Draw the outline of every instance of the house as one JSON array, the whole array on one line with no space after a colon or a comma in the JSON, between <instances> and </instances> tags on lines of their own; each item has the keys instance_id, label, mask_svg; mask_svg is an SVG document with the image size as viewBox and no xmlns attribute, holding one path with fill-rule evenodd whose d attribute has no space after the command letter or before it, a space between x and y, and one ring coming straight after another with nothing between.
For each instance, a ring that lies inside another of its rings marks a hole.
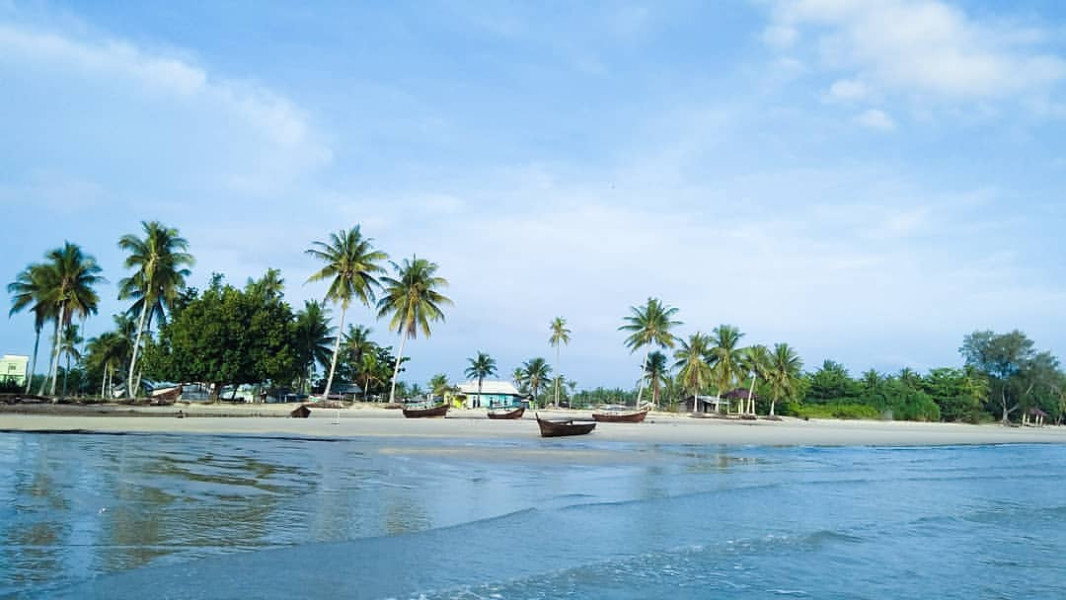
<instances>
[{"instance_id":1,"label":"house","mask_svg":"<svg viewBox=\"0 0 1066 600\"><path fill-rule=\"evenodd\" d=\"M469 408L483 408L512 407L522 405L525 397L508 381L496 381L482 380L480 395L477 379L458 385L458 393L453 396L457 405Z\"/></svg>"},{"instance_id":2,"label":"house","mask_svg":"<svg viewBox=\"0 0 1066 600\"><path fill-rule=\"evenodd\" d=\"M26 380L28 373L29 357L22 355L12 355L4 354L0 360L0 384L22 386L26 385Z\"/></svg>"},{"instance_id":3,"label":"house","mask_svg":"<svg viewBox=\"0 0 1066 600\"><path fill-rule=\"evenodd\" d=\"M695 400L698 404L698 412L707 413L715 413L728 412L730 404L729 400L712 396L695 396ZM681 410L684 412L693 412L693 397L689 397L683 402Z\"/></svg>"}]
</instances>

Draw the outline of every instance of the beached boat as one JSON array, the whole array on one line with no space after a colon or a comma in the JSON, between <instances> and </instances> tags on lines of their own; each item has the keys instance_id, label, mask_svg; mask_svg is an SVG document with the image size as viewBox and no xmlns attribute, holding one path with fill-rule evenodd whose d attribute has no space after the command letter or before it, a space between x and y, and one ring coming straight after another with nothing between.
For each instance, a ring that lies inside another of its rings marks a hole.
<instances>
[{"instance_id":1,"label":"beached boat","mask_svg":"<svg viewBox=\"0 0 1066 600\"><path fill-rule=\"evenodd\" d=\"M448 409L448 404L434 405L418 404L414 405L404 406L402 410L405 417L413 418L445 417Z\"/></svg>"},{"instance_id":2,"label":"beached boat","mask_svg":"<svg viewBox=\"0 0 1066 600\"><path fill-rule=\"evenodd\" d=\"M291 418L307 418L310 416L311 412L310 408L305 405L301 405L289 413Z\"/></svg>"},{"instance_id":3,"label":"beached boat","mask_svg":"<svg viewBox=\"0 0 1066 600\"><path fill-rule=\"evenodd\" d=\"M573 419L557 420L548 420L540 419L537 414L537 421L542 437L557 437L589 434L595 427L597 423L586 421L577 421Z\"/></svg>"},{"instance_id":4,"label":"beached boat","mask_svg":"<svg viewBox=\"0 0 1066 600\"><path fill-rule=\"evenodd\" d=\"M639 423L644 421L647 415L650 410L650 406L637 410L630 410L624 407L607 407L592 413L593 419L598 422L610 422Z\"/></svg>"},{"instance_id":5,"label":"beached boat","mask_svg":"<svg viewBox=\"0 0 1066 600\"><path fill-rule=\"evenodd\" d=\"M519 406L520 407L490 409L487 414L489 419L504 420L521 419L524 413L525 407Z\"/></svg>"},{"instance_id":6,"label":"beached boat","mask_svg":"<svg viewBox=\"0 0 1066 600\"><path fill-rule=\"evenodd\" d=\"M153 390L150 394L150 403L153 405L169 405L173 404L180 399L183 392L183 385L179 385L171 387Z\"/></svg>"}]
</instances>

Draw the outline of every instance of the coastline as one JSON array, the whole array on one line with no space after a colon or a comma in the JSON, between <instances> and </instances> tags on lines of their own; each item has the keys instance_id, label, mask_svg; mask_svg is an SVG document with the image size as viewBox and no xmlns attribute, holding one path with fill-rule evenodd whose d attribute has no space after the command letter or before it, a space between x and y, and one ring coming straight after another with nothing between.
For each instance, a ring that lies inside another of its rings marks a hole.
<instances>
[{"instance_id":1,"label":"coastline","mask_svg":"<svg viewBox=\"0 0 1066 600\"><path fill-rule=\"evenodd\" d=\"M445 419L405 419L399 410L362 406L340 409L314 408L308 419L285 418L296 405L284 405L179 405L163 407L30 405L0 407L0 432L177 434L283 436L331 438L353 437L504 440L541 439L532 413L517 421L487 420L484 410L451 410ZM1005 427L998 425L880 421L805 420L786 418L780 421L745 421L726 419L694 419L686 415L653 412L642 424L600 423L590 435L552 443L594 442L657 443L709 445L806 446L910 446L1066 443L1066 427ZM589 418L589 411L547 410L540 413L549 418ZM175 418L180 409L186 418Z\"/></svg>"}]
</instances>

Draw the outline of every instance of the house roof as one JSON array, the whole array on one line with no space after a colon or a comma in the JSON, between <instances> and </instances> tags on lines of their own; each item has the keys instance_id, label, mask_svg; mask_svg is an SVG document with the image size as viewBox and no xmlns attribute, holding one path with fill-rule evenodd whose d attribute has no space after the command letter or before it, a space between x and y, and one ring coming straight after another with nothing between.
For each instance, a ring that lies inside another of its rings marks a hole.
<instances>
[{"instance_id":1,"label":"house roof","mask_svg":"<svg viewBox=\"0 0 1066 600\"><path fill-rule=\"evenodd\" d=\"M519 392L510 382L504 381L497 381L483 380L481 390L481 394L491 394L521 396ZM458 388L461 394L478 394L478 384L476 380L459 384Z\"/></svg>"}]
</instances>

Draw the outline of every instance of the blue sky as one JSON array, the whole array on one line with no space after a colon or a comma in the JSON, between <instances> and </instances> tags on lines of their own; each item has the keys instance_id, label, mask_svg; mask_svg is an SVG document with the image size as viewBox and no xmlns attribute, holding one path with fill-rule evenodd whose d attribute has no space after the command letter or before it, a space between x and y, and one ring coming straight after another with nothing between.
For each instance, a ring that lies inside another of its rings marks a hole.
<instances>
[{"instance_id":1,"label":"blue sky","mask_svg":"<svg viewBox=\"0 0 1066 600\"><path fill-rule=\"evenodd\" d=\"M1024 329L1042 349L1066 353L1063 180L1066 175L1066 17L1058 2L941 2L925 0L590 3L448 2L114 2L68 3L0 0L0 196L6 228L0 239L6 280L66 239L80 244L100 262L108 279L99 316L87 322L89 335L101 333L121 309L113 284L124 276L117 239L153 219L181 229L198 261L190 284L202 287L213 271L237 283L280 267L294 308L325 290L304 282L317 265L302 252L315 240L357 224L396 260L416 253L439 263L455 305L430 339L409 343L409 379L423 381L437 371L459 380L468 357L486 350L506 374L526 358L554 356L547 342L550 319L564 315L573 331L561 369L583 387L632 384L640 366L617 330L628 310L653 295L680 309L682 336L729 322L746 333L744 343L790 342L812 369L829 357L857 372L957 365L961 337L976 329ZM27 353L33 348L31 316L0 320L0 352ZM354 319L371 325L382 343L396 342L366 309L355 309Z\"/></svg>"}]
</instances>

